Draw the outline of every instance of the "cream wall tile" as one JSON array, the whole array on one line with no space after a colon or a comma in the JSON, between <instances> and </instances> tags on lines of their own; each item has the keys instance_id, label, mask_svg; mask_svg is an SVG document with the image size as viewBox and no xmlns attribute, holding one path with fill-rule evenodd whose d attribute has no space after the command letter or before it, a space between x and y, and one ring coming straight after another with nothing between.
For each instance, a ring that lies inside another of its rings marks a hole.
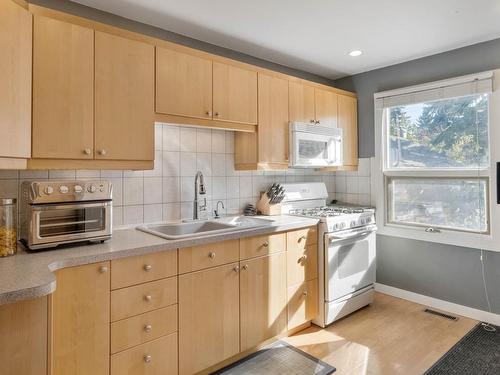
<instances>
[{"instance_id":1,"label":"cream wall tile","mask_svg":"<svg viewBox=\"0 0 500 375\"><path fill-rule=\"evenodd\" d=\"M180 208L181 206L181 211L180 213L181 219L192 219L193 217L193 203L191 202L182 202Z\"/></svg>"},{"instance_id":2,"label":"cream wall tile","mask_svg":"<svg viewBox=\"0 0 500 375\"><path fill-rule=\"evenodd\" d=\"M59 179L63 179L74 180L76 177L76 171L74 170L49 170L49 179L54 180Z\"/></svg>"},{"instance_id":3,"label":"cream wall tile","mask_svg":"<svg viewBox=\"0 0 500 375\"><path fill-rule=\"evenodd\" d=\"M252 185L252 177L250 176L244 176L239 178L239 194L241 198L248 198L254 196Z\"/></svg>"},{"instance_id":4,"label":"cream wall tile","mask_svg":"<svg viewBox=\"0 0 500 375\"><path fill-rule=\"evenodd\" d=\"M214 130L216 129L212 130L212 137L211 152L214 153L225 153L226 148L225 143L226 136L226 132L222 130Z\"/></svg>"},{"instance_id":5,"label":"cream wall tile","mask_svg":"<svg viewBox=\"0 0 500 375\"><path fill-rule=\"evenodd\" d=\"M197 138L197 132L195 128L181 127L180 130L180 151L187 152L196 152Z\"/></svg>"},{"instance_id":6,"label":"cream wall tile","mask_svg":"<svg viewBox=\"0 0 500 375\"><path fill-rule=\"evenodd\" d=\"M211 153L197 153L196 156L196 167L197 171L201 171L202 172L204 176L211 176L212 174L212 162Z\"/></svg>"},{"instance_id":7,"label":"cream wall tile","mask_svg":"<svg viewBox=\"0 0 500 375\"><path fill-rule=\"evenodd\" d=\"M163 177L163 203L169 203L180 202L180 177Z\"/></svg>"},{"instance_id":8,"label":"cream wall tile","mask_svg":"<svg viewBox=\"0 0 500 375\"><path fill-rule=\"evenodd\" d=\"M18 194L19 184L17 180L0 180L0 197L3 198L18 198Z\"/></svg>"},{"instance_id":9,"label":"cream wall tile","mask_svg":"<svg viewBox=\"0 0 500 375\"><path fill-rule=\"evenodd\" d=\"M144 206L142 205L135 205L131 206L123 206L123 225L139 224L144 222Z\"/></svg>"},{"instance_id":10,"label":"cream wall tile","mask_svg":"<svg viewBox=\"0 0 500 375\"><path fill-rule=\"evenodd\" d=\"M180 151L180 129L178 126L168 125L163 125L163 151Z\"/></svg>"},{"instance_id":11,"label":"cream wall tile","mask_svg":"<svg viewBox=\"0 0 500 375\"><path fill-rule=\"evenodd\" d=\"M15 170L0 170L0 179L18 179L19 177L19 171Z\"/></svg>"},{"instance_id":12,"label":"cream wall tile","mask_svg":"<svg viewBox=\"0 0 500 375\"><path fill-rule=\"evenodd\" d=\"M211 130L209 129L197 129L196 136L196 151L199 152L210 153L212 149L212 137Z\"/></svg>"},{"instance_id":13,"label":"cream wall tile","mask_svg":"<svg viewBox=\"0 0 500 375\"><path fill-rule=\"evenodd\" d=\"M162 202L163 187L162 186L162 177L153 177L149 178L144 178L144 196L143 200L144 204L161 204Z\"/></svg>"},{"instance_id":14,"label":"cream wall tile","mask_svg":"<svg viewBox=\"0 0 500 375\"><path fill-rule=\"evenodd\" d=\"M155 150L160 151L163 149L163 125L160 123L155 123Z\"/></svg>"},{"instance_id":15,"label":"cream wall tile","mask_svg":"<svg viewBox=\"0 0 500 375\"><path fill-rule=\"evenodd\" d=\"M226 199L226 177L212 177L212 198L215 200L222 199Z\"/></svg>"},{"instance_id":16,"label":"cream wall tile","mask_svg":"<svg viewBox=\"0 0 500 375\"><path fill-rule=\"evenodd\" d=\"M163 159L162 163L163 169L163 176L180 176L180 152L168 151L163 151Z\"/></svg>"},{"instance_id":17,"label":"cream wall tile","mask_svg":"<svg viewBox=\"0 0 500 375\"><path fill-rule=\"evenodd\" d=\"M106 178L119 178L123 177L123 171L119 170L100 170L101 178L105 179Z\"/></svg>"},{"instance_id":18,"label":"cream wall tile","mask_svg":"<svg viewBox=\"0 0 500 375\"><path fill-rule=\"evenodd\" d=\"M180 203L167 203L162 205L163 216L163 220L166 221L176 221L180 220Z\"/></svg>"},{"instance_id":19,"label":"cream wall tile","mask_svg":"<svg viewBox=\"0 0 500 375\"><path fill-rule=\"evenodd\" d=\"M124 178L123 183L123 205L138 205L143 204L144 190L144 179L138 178Z\"/></svg>"},{"instance_id":20,"label":"cream wall tile","mask_svg":"<svg viewBox=\"0 0 500 375\"><path fill-rule=\"evenodd\" d=\"M79 179L100 179L101 175L100 170L77 170L76 173L76 178Z\"/></svg>"},{"instance_id":21,"label":"cream wall tile","mask_svg":"<svg viewBox=\"0 0 500 375\"><path fill-rule=\"evenodd\" d=\"M225 136L226 134L225 151L226 153L230 154L234 154L234 132L232 131L226 131Z\"/></svg>"},{"instance_id":22,"label":"cream wall tile","mask_svg":"<svg viewBox=\"0 0 500 375\"><path fill-rule=\"evenodd\" d=\"M123 179L121 178L108 178L108 180L112 183L113 193L112 191L113 197L112 196L113 201L113 205L115 206L119 206L123 205Z\"/></svg>"},{"instance_id":23,"label":"cream wall tile","mask_svg":"<svg viewBox=\"0 0 500 375\"><path fill-rule=\"evenodd\" d=\"M226 155L222 153L212 153L212 175L215 176L225 176L226 174Z\"/></svg>"},{"instance_id":24,"label":"cream wall tile","mask_svg":"<svg viewBox=\"0 0 500 375\"><path fill-rule=\"evenodd\" d=\"M22 179L31 179L35 180L40 179L48 179L48 171L46 170L23 170L19 171L19 178Z\"/></svg>"},{"instance_id":25,"label":"cream wall tile","mask_svg":"<svg viewBox=\"0 0 500 375\"><path fill-rule=\"evenodd\" d=\"M194 178L190 177L181 177L181 202L193 201L194 199Z\"/></svg>"},{"instance_id":26,"label":"cream wall tile","mask_svg":"<svg viewBox=\"0 0 500 375\"><path fill-rule=\"evenodd\" d=\"M240 177L227 177L226 184L226 196L228 199L233 198L239 198L240 194L239 187L240 189L239 181Z\"/></svg>"},{"instance_id":27,"label":"cream wall tile","mask_svg":"<svg viewBox=\"0 0 500 375\"><path fill-rule=\"evenodd\" d=\"M196 166L197 168L196 161L196 153L194 152L181 152L180 155L180 175L183 176L193 176L193 179L197 171Z\"/></svg>"},{"instance_id":28,"label":"cream wall tile","mask_svg":"<svg viewBox=\"0 0 500 375\"><path fill-rule=\"evenodd\" d=\"M123 225L123 208L121 207L113 207L113 211L112 212L113 218L112 223L113 221L113 226L118 226Z\"/></svg>"},{"instance_id":29,"label":"cream wall tile","mask_svg":"<svg viewBox=\"0 0 500 375\"><path fill-rule=\"evenodd\" d=\"M125 170L127 171L123 171L123 177L143 177L144 175L144 171L136 170L138 171L129 170Z\"/></svg>"},{"instance_id":30,"label":"cream wall tile","mask_svg":"<svg viewBox=\"0 0 500 375\"><path fill-rule=\"evenodd\" d=\"M148 205L144 205L144 217L143 221L146 223L160 222L163 220L162 209L162 205L160 204L146 204Z\"/></svg>"},{"instance_id":31,"label":"cream wall tile","mask_svg":"<svg viewBox=\"0 0 500 375\"><path fill-rule=\"evenodd\" d=\"M163 172L162 168L163 160L163 152L160 150L155 151L154 169L152 170L148 170L144 171L144 177L161 177Z\"/></svg>"}]
</instances>

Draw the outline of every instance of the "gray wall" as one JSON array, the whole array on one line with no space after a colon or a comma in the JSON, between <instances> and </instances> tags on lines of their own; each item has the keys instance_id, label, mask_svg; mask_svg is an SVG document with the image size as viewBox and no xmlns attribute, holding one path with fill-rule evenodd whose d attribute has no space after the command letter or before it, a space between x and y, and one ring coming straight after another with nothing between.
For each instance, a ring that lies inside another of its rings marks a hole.
<instances>
[{"instance_id":1,"label":"gray wall","mask_svg":"<svg viewBox=\"0 0 500 375\"><path fill-rule=\"evenodd\" d=\"M377 282L384 284L467 306L487 311L487 307L481 273L480 250L379 235L377 239ZM359 141L360 157L374 157L374 120L373 93L477 72L500 67L500 39L491 41L368 72L341 79L335 83L339 87L357 92L359 100ZM500 314L500 253L492 252L485 252L486 276L487 285L493 312Z\"/></svg>"}]
</instances>

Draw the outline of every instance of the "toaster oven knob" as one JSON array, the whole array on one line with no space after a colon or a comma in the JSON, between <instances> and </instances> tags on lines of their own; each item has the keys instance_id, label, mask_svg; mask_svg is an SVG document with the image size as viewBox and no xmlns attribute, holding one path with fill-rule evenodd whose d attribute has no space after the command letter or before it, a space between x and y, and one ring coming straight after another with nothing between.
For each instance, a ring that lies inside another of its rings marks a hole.
<instances>
[{"instance_id":1,"label":"toaster oven knob","mask_svg":"<svg viewBox=\"0 0 500 375\"><path fill-rule=\"evenodd\" d=\"M54 190L52 186L46 186L44 190L45 194L49 195L53 193Z\"/></svg>"},{"instance_id":2,"label":"toaster oven knob","mask_svg":"<svg viewBox=\"0 0 500 375\"><path fill-rule=\"evenodd\" d=\"M95 193L97 189L96 186L92 185L90 185L87 190L89 191L87 192L94 193Z\"/></svg>"},{"instance_id":3,"label":"toaster oven knob","mask_svg":"<svg viewBox=\"0 0 500 375\"><path fill-rule=\"evenodd\" d=\"M61 185L59 188L59 192L62 194L65 194L69 192L69 188L65 185Z\"/></svg>"},{"instance_id":4,"label":"toaster oven knob","mask_svg":"<svg viewBox=\"0 0 500 375\"><path fill-rule=\"evenodd\" d=\"M75 185L74 188L74 192L78 194L82 193L83 189L82 186L79 185Z\"/></svg>"}]
</instances>

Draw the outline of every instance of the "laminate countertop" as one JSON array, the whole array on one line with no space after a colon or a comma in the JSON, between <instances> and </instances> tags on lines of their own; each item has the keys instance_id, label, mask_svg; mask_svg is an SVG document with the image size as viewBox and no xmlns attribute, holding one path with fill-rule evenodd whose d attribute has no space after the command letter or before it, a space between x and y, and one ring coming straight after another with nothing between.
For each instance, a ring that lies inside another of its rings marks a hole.
<instances>
[{"instance_id":1,"label":"laminate countertop","mask_svg":"<svg viewBox=\"0 0 500 375\"><path fill-rule=\"evenodd\" d=\"M308 218L282 215L269 217L258 217L272 221L270 226L241 229L223 233L199 236L194 238L175 240L168 240L138 230L134 228L128 228L115 230L111 239L101 244L92 244L58 248L54 250L33 252L27 250L20 244L16 255L0 259L0 305L45 296L55 291L56 287L56 277L54 272L60 269L75 266L169 250L173 250L203 244L297 229L316 225L319 220Z\"/></svg>"}]
</instances>

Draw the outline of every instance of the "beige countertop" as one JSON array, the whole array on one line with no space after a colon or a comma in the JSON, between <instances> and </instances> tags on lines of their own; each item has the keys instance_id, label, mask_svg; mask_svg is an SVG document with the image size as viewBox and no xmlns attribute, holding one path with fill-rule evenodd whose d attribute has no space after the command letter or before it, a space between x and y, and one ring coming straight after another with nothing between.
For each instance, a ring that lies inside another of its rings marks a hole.
<instances>
[{"instance_id":1,"label":"beige countertop","mask_svg":"<svg viewBox=\"0 0 500 375\"><path fill-rule=\"evenodd\" d=\"M307 218L283 215L270 217L261 217L272 221L272 225L264 227L250 228L180 240L167 240L132 228L115 230L111 239L101 244L96 244L68 247L48 251L28 252L20 245L18 252L15 256L0 258L0 305L43 296L50 294L56 289L56 279L54 271L63 268L162 251L227 240L296 229L318 224L318 220Z\"/></svg>"}]
</instances>

